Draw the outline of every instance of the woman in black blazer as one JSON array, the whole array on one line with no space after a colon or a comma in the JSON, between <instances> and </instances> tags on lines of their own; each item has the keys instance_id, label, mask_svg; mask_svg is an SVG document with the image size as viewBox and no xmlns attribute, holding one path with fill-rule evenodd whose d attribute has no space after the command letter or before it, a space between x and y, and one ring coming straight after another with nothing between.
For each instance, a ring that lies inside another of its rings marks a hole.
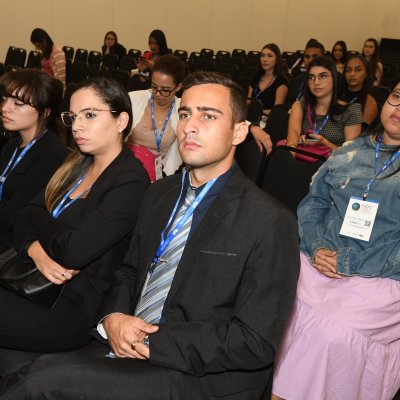
<instances>
[{"instance_id":1,"label":"woman in black blazer","mask_svg":"<svg viewBox=\"0 0 400 400\"><path fill-rule=\"evenodd\" d=\"M30 257L44 276L56 285L65 284L64 290L52 310L45 308L4 290L0 290L0 304L7 304L6 308L0 306L0 320L8 322L0 325L0 347L12 349L41 352L66 351L84 346L90 339L90 328L94 325L99 307L114 271L120 263L128 247L130 237L135 225L143 194L149 183L147 174L141 164L124 144L124 139L131 129L131 104L128 94L116 83L103 78L83 81L71 97L70 112L61 113L64 124L72 127L73 136L78 147L57 171L48 184L45 192L17 215L14 226L16 246L22 256Z\"/></svg>"},{"instance_id":2,"label":"woman in black blazer","mask_svg":"<svg viewBox=\"0 0 400 400\"><path fill-rule=\"evenodd\" d=\"M63 129L59 115L62 99L62 84L57 80L41 71L27 69L8 72L0 78L2 123L6 130L15 133L15 137L4 147L0 157L0 253L13 246L12 232L11 228L13 218L17 212L45 187L51 177L64 160L68 151L56 134L61 134Z\"/></svg>"}]
</instances>

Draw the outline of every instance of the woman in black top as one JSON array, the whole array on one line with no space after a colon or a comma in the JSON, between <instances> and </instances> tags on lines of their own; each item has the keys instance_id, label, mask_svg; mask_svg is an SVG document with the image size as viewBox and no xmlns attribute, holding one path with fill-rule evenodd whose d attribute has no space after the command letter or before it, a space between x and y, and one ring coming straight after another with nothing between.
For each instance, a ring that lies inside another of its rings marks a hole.
<instances>
[{"instance_id":1,"label":"woman in black top","mask_svg":"<svg viewBox=\"0 0 400 400\"><path fill-rule=\"evenodd\" d=\"M338 73L342 74L344 69L344 64L346 63L347 59L347 47L345 42L341 40L338 40L334 45L332 49L332 58L335 63Z\"/></svg>"},{"instance_id":2,"label":"woman in black top","mask_svg":"<svg viewBox=\"0 0 400 400\"><path fill-rule=\"evenodd\" d=\"M249 88L248 95L249 98L258 98L263 104L263 114L268 115L275 104L284 104L288 90L288 83L287 72L283 63L279 47L273 43L264 46L261 52L260 61L260 65Z\"/></svg>"},{"instance_id":3,"label":"woman in black top","mask_svg":"<svg viewBox=\"0 0 400 400\"><path fill-rule=\"evenodd\" d=\"M373 85L378 86L382 78L383 72L383 66L379 59L379 45L376 39L370 38L365 41L362 51L362 56L364 56L368 62L369 66L369 75Z\"/></svg>"},{"instance_id":4,"label":"woman in black top","mask_svg":"<svg viewBox=\"0 0 400 400\"><path fill-rule=\"evenodd\" d=\"M130 131L132 116L129 95L115 82L99 78L82 82L72 96L70 106L71 111L62 113L63 122L72 128L73 136L78 147L57 171L48 184L45 192L17 215L14 223L16 247L22 257L30 257L44 276L56 285L65 285L63 292L52 309L45 308L5 290L0 290L0 304L7 304L7 307L0 307L0 319L8 322L0 325L0 347L30 351L45 352L63 351L82 347L89 341L91 328L95 323L99 306L111 280L112 274L119 265L127 249L144 192L149 182L147 174L141 164L124 144L124 139Z\"/></svg>"},{"instance_id":5,"label":"woman in black top","mask_svg":"<svg viewBox=\"0 0 400 400\"><path fill-rule=\"evenodd\" d=\"M255 98L261 101L263 105L263 114L260 126L251 124L248 131L252 134L261 152L264 147L269 154L272 150L272 143L269 134L262 129L265 127L266 120L272 108L276 105L282 104L285 102L288 91L288 74L282 59L279 47L273 43L265 45L262 49L260 59L260 64L251 84L248 91L248 98Z\"/></svg>"},{"instance_id":6,"label":"woman in black top","mask_svg":"<svg viewBox=\"0 0 400 400\"><path fill-rule=\"evenodd\" d=\"M39 70L26 69L9 72L2 76L0 80L2 123L5 129L15 133L15 137L4 147L0 157L0 253L13 246L12 229L12 221L15 214L46 186L50 178L64 160L68 151L56 134L61 133L63 129L59 116L62 98L62 85L60 81Z\"/></svg>"},{"instance_id":7,"label":"woman in black top","mask_svg":"<svg viewBox=\"0 0 400 400\"><path fill-rule=\"evenodd\" d=\"M380 125L379 117L381 109L387 96L383 100L381 97L379 88L372 86L369 78L368 69L368 62L362 55L354 55L349 58L344 67L344 72L342 76L342 92L341 99L348 103L357 103L361 104L364 123L368 126L364 126L363 133L365 133L369 128L374 129Z\"/></svg>"},{"instance_id":8,"label":"woman in black top","mask_svg":"<svg viewBox=\"0 0 400 400\"><path fill-rule=\"evenodd\" d=\"M119 59L119 61L122 57L126 56L126 49L123 45L118 42L117 34L113 31L108 31L110 32L107 32L104 39L104 43L102 47L102 53L103 55L108 54L114 54L118 55Z\"/></svg>"}]
</instances>

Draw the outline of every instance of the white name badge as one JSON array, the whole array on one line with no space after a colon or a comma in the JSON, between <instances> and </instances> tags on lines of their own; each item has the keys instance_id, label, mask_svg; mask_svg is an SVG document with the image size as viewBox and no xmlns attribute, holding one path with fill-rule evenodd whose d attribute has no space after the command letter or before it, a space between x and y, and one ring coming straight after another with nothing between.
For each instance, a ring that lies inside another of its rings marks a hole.
<instances>
[{"instance_id":1,"label":"white name badge","mask_svg":"<svg viewBox=\"0 0 400 400\"><path fill-rule=\"evenodd\" d=\"M155 159L155 170L156 180L162 179L163 175L162 170L162 158L161 156L157 156Z\"/></svg>"},{"instance_id":2,"label":"white name badge","mask_svg":"<svg viewBox=\"0 0 400 400\"><path fill-rule=\"evenodd\" d=\"M379 204L378 202L371 200L364 200L352 196L349 201L347 209L340 232L341 235L369 242L372 231Z\"/></svg>"}]
</instances>

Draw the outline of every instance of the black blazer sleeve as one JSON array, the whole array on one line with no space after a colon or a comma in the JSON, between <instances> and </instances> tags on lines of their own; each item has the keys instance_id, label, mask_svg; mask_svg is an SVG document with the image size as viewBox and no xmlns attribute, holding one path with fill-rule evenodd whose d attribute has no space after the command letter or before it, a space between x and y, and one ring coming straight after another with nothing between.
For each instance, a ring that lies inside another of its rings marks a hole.
<instances>
[{"instance_id":1,"label":"black blazer sleeve","mask_svg":"<svg viewBox=\"0 0 400 400\"><path fill-rule=\"evenodd\" d=\"M134 169L123 170L117 165L113 165L110 172L96 181L86 199L85 209L90 209L81 224L74 228L69 225L67 221L53 218L43 205L31 205L18 214L14 225L16 241L20 248L24 246L27 240L37 239L51 258L62 265L75 269L80 269L99 257L132 230L136 222L138 212L143 196L148 184L148 179L141 167ZM135 163L139 162L134 158ZM130 157L133 153L128 153Z\"/></svg>"},{"instance_id":2,"label":"black blazer sleeve","mask_svg":"<svg viewBox=\"0 0 400 400\"><path fill-rule=\"evenodd\" d=\"M46 186L51 177L67 156L67 150L58 138L51 132L47 132L27 153L21 161L9 175L5 182L2 201L0 203L0 233L2 233L10 231L13 219L15 214ZM4 150L1 156L7 158L2 163L2 169L4 169L12 154L17 145L18 140L9 148Z\"/></svg>"}]
</instances>

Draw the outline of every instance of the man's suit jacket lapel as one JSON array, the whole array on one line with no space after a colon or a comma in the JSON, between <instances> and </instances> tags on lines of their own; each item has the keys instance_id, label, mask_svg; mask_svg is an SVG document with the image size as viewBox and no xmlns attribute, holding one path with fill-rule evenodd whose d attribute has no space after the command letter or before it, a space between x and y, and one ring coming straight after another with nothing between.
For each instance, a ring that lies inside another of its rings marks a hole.
<instances>
[{"instance_id":1,"label":"man's suit jacket lapel","mask_svg":"<svg viewBox=\"0 0 400 400\"><path fill-rule=\"evenodd\" d=\"M180 285L185 281L185 277L191 270L200 247L204 247L212 234L219 226L221 222L227 215L236 211L240 204L240 200L243 196L243 182L246 178L238 167L219 195L209 209L197 229L188 241L177 269L175 275L168 297L166 301L166 306L168 303L168 299L173 297Z\"/></svg>"}]
</instances>

